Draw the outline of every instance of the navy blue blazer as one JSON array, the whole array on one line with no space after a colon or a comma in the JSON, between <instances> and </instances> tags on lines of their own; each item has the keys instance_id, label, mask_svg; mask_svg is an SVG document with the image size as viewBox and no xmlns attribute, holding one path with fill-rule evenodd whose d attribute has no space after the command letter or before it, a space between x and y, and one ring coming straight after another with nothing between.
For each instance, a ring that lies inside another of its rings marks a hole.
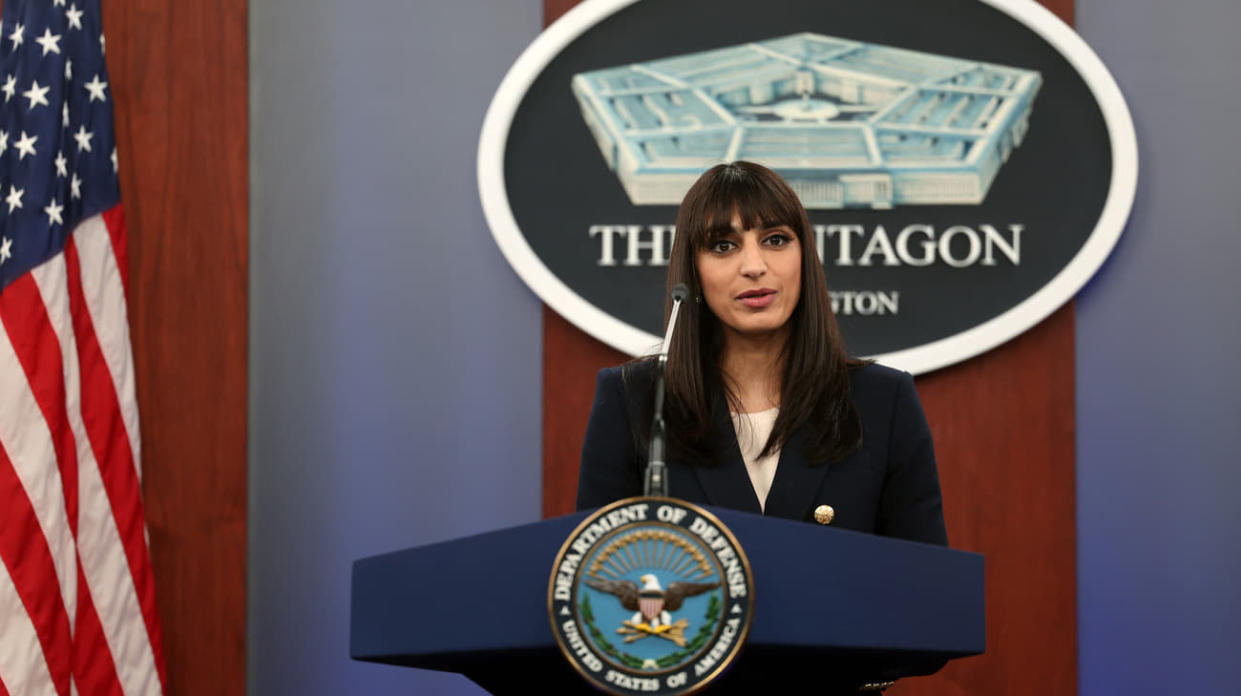
<instances>
[{"instance_id":1,"label":"navy blue blazer","mask_svg":"<svg viewBox=\"0 0 1241 696\"><path fill-rule=\"evenodd\" d=\"M932 438L910 374L874 364L850 371L851 395L862 424L862 445L842 459L815 466L804 457L805 428L794 432L781 450L776 472L766 503L765 514L810 522L816 507L829 504L836 512L830 526L941 545L947 544ZM651 367L646 361L601 370L598 374L596 392L583 447L576 508L595 508L626 497L642 495L647 452L639 450L637 434L650 430ZM712 447L714 466L694 465L668 458L669 494L694 503L725 507L764 515L745 466L722 395L716 395L716 436Z\"/></svg>"}]
</instances>

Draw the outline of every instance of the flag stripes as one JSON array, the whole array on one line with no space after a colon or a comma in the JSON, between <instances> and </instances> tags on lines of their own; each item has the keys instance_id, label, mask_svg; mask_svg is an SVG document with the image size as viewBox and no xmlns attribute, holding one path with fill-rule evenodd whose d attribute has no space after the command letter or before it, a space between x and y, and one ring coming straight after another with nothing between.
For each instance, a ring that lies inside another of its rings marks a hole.
<instances>
[{"instance_id":1,"label":"flag stripes","mask_svg":"<svg viewBox=\"0 0 1241 696\"><path fill-rule=\"evenodd\" d=\"M101 323L127 325L122 277L112 251L116 231L109 229L101 215L82 221L62 253L10 284L0 296L0 383L7 405L0 413L0 498L6 521L0 544L12 597L0 600L22 609L42 668L33 670L27 659L10 650L18 638L7 627L0 639L0 680L10 693L70 694L70 674L78 694L160 694L164 677L152 571L146 542L138 469L130 437L137 437L136 412L126 418L119 389L127 390L129 404L135 400L127 331L111 331L105 344L94 330ZM11 678L39 681L39 673L48 675L41 686L32 682L18 688ZM123 226L122 215L109 216Z\"/></svg>"},{"instance_id":2,"label":"flag stripes","mask_svg":"<svg viewBox=\"0 0 1241 696\"><path fill-rule=\"evenodd\" d=\"M77 350L82 369L81 406L95 460L100 463L96 470L84 472L84 476L99 474L106 501L98 501L99 509L109 511L119 537L104 545L103 550L123 548L126 567L113 572L127 571L128 577L115 579L125 581L124 612L125 622L140 615L146 635L130 626L125 632L132 644L124 646L112 645L124 682L127 667L132 665L139 681L158 676L162 682L162 657L156 654L160 645L153 575L146 539L139 476L116 390L116 383L95 332L79 268L106 269L106 261L112 258L110 237L98 218L92 218L83 225L67 243L64 254ZM127 327L119 274L105 274L112 282L101 282L97 305L97 313L115 312L117 307L107 307L108 300L118 304L121 316L113 322ZM92 256L80 254L76 244L81 237ZM82 491L99 490L82 482ZM102 586L90 581L90 587Z\"/></svg>"},{"instance_id":3,"label":"flag stripes","mask_svg":"<svg viewBox=\"0 0 1241 696\"><path fill-rule=\"evenodd\" d=\"M58 586L57 572L32 507L4 449L0 446L0 504L6 509L6 523L0 530L0 554L10 586L24 610L35 639L32 644L40 647L43 653L38 659L43 660L50 675L55 675L54 685L56 694L68 694L71 659L71 646L69 617L60 593L46 590ZM9 629L6 621L6 634Z\"/></svg>"},{"instance_id":4,"label":"flag stripes","mask_svg":"<svg viewBox=\"0 0 1241 696\"><path fill-rule=\"evenodd\" d=\"M124 696L116 669L103 630L89 592L89 586L79 563L78 579L79 595L79 605L74 637L74 648L73 681L79 694L106 696Z\"/></svg>"},{"instance_id":5,"label":"flag stripes","mask_svg":"<svg viewBox=\"0 0 1241 696\"><path fill-rule=\"evenodd\" d=\"M48 322L55 334L57 344L60 348L66 388L65 409L77 448L78 480L86 479L89 484L98 465L88 437L84 419L91 419L81 405L90 380L82 376L90 374L79 357L81 338L90 326L78 327L77 313L80 307L80 283L76 266L76 254L70 254L73 241L67 242L66 253L51 259L30 273L47 310ZM87 498L85 507L79 506L78 526L77 601L78 606L75 624L72 670L79 693L122 693L105 635L91 599L80 557L84 550L91 554L93 534L82 540L81 520L84 516L93 525L112 523L106 514L90 516L93 498ZM83 674L91 679L84 683ZM84 646L93 646L91 650L84 650ZM93 664L101 660L106 664Z\"/></svg>"},{"instance_id":6,"label":"flag stripes","mask_svg":"<svg viewBox=\"0 0 1241 696\"><path fill-rule=\"evenodd\" d=\"M74 233L72 240L79 254L80 283L96 341L102 350L115 393L121 397L120 414L124 423L135 469L140 476L140 443L136 394L126 303L127 272L124 260L124 216L122 207L118 205L97 216L83 220Z\"/></svg>"},{"instance_id":7,"label":"flag stripes","mask_svg":"<svg viewBox=\"0 0 1241 696\"><path fill-rule=\"evenodd\" d=\"M35 629L20 599L6 562L0 576L0 615L5 617L4 634L0 644L0 694L13 694L19 696L38 696L58 694L50 672ZM8 461L0 461L0 466L8 466Z\"/></svg>"},{"instance_id":8,"label":"flag stripes","mask_svg":"<svg viewBox=\"0 0 1241 696\"><path fill-rule=\"evenodd\" d=\"M30 507L38 522L39 539L53 561L54 572L45 591L59 591L63 606L72 610L76 596L75 580L76 576L74 544L61 475L63 467L47 466L46 462L58 462L51 432L43 418L30 387L4 321L0 321L0 393L4 393L8 408L0 412L0 448L6 452L7 466L18 481ZM9 513L16 514L21 508L10 504L5 509L5 527L10 522ZM0 319L4 318L3 298L8 295L0 296ZM36 540L25 540L29 549L36 549Z\"/></svg>"},{"instance_id":9,"label":"flag stripes","mask_svg":"<svg viewBox=\"0 0 1241 696\"><path fill-rule=\"evenodd\" d=\"M0 297L0 322L4 325L12 347L46 425L49 429L63 489L70 534L76 532L77 517L76 456L76 442L67 420L66 406L67 388L60 345L48 319L47 310L42 301L33 274L28 274L12 283Z\"/></svg>"}]
</instances>

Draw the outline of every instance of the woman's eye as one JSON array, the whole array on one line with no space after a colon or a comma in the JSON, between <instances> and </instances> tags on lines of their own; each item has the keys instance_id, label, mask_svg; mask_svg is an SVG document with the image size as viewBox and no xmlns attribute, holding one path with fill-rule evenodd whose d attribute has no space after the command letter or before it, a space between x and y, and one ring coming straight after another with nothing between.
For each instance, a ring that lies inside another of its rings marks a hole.
<instances>
[{"instance_id":1,"label":"woman's eye","mask_svg":"<svg viewBox=\"0 0 1241 696\"><path fill-rule=\"evenodd\" d=\"M790 243L791 239L788 235L781 233L777 233L769 236L764 239L764 243L771 246L784 246Z\"/></svg>"},{"instance_id":2,"label":"woman's eye","mask_svg":"<svg viewBox=\"0 0 1241 696\"><path fill-rule=\"evenodd\" d=\"M710 245L709 250L714 253L725 253L733 248L734 244L728 240L718 240Z\"/></svg>"}]
</instances>

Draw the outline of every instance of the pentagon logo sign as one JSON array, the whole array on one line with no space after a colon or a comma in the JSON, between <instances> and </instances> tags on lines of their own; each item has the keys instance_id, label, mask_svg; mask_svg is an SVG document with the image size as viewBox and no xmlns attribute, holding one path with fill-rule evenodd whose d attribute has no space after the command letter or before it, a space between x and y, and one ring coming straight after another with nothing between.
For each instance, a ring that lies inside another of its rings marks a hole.
<instances>
[{"instance_id":1,"label":"pentagon logo sign","mask_svg":"<svg viewBox=\"0 0 1241 696\"><path fill-rule=\"evenodd\" d=\"M1000 166L1023 139L1041 76L1036 72L807 33L576 75L572 86L587 122L610 168L616 171L633 203L678 205L700 173L718 161L753 160L773 168L789 182L807 208L874 207L913 204L981 203Z\"/></svg>"},{"instance_id":2,"label":"pentagon logo sign","mask_svg":"<svg viewBox=\"0 0 1241 696\"><path fill-rule=\"evenodd\" d=\"M989 350L1029 329L1073 297L1103 263L1121 236L1136 190L1138 155L1132 119L1113 77L1085 42L1051 12L1032 0L584 0L537 37L504 78L485 117L478 150L478 184L487 224L509 264L544 302L584 332L632 356L650 353L662 335L664 281L679 199L702 171L715 164L742 159L767 165L787 179L809 210L812 229L798 243L821 261L847 350L918 374L940 368Z\"/></svg>"},{"instance_id":3,"label":"pentagon logo sign","mask_svg":"<svg viewBox=\"0 0 1241 696\"><path fill-rule=\"evenodd\" d=\"M753 609L753 581L747 557L731 533L716 517L694 505L666 498L631 498L603 507L583 521L572 533L556 557L549 587L549 615L558 646L577 671L595 686L611 694L686 694L702 688L724 671L737 654L749 631Z\"/></svg>"}]
</instances>

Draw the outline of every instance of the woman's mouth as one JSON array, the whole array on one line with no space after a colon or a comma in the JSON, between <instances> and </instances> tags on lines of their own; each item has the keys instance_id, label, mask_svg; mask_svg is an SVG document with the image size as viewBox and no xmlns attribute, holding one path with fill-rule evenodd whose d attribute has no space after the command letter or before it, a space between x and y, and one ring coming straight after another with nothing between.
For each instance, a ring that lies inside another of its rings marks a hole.
<instances>
[{"instance_id":1,"label":"woman's mouth","mask_svg":"<svg viewBox=\"0 0 1241 696\"><path fill-rule=\"evenodd\" d=\"M751 308L762 308L768 306L774 299L776 295L776 291L768 288L763 288L744 292L737 296L736 299Z\"/></svg>"}]
</instances>

